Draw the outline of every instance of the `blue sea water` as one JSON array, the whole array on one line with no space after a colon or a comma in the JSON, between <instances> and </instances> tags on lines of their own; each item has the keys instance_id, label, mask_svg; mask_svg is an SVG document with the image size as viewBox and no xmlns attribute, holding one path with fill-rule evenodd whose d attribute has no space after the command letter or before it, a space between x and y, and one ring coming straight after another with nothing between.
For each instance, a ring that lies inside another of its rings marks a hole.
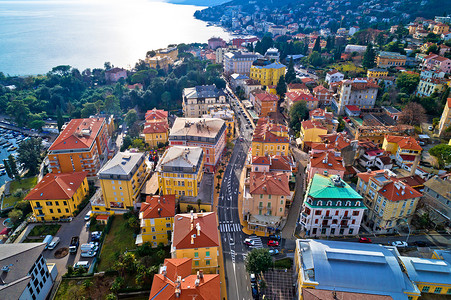
<instances>
[{"instance_id":1,"label":"blue sea water","mask_svg":"<svg viewBox=\"0 0 451 300\"><path fill-rule=\"evenodd\" d=\"M198 6L170 4L159 0L45 0L11 1L0 0L0 72L12 75L46 74L53 66L66 64L77 68L81 71L87 68L103 67L104 62L110 62L115 66L128 68L133 66L139 59L143 59L147 51L164 47L170 44L198 42L206 42L211 36L218 36L228 40L230 35L219 27L207 27L205 22L195 19L193 15L195 11L204 8Z\"/></svg>"}]
</instances>

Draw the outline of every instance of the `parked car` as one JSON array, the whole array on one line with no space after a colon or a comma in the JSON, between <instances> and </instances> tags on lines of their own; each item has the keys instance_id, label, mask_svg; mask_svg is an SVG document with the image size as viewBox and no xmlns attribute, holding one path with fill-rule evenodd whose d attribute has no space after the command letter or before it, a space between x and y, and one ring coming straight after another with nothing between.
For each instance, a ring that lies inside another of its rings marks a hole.
<instances>
[{"instance_id":1,"label":"parked car","mask_svg":"<svg viewBox=\"0 0 451 300\"><path fill-rule=\"evenodd\" d=\"M259 299L259 295L257 286L256 286L252 288L252 296L254 300L258 300Z\"/></svg>"},{"instance_id":2,"label":"parked car","mask_svg":"<svg viewBox=\"0 0 451 300\"><path fill-rule=\"evenodd\" d=\"M86 221L90 220L92 212L93 211L88 211L84 218L85 222Z\"/></svg>"},{"instance_id":3,"label":"parked car","mask_svg":"<svg viewBox=\"0 0 451 300\"><path fill-rule=\"evenodd\" d=\"M80 253L81 257L94 257L97 253L97 251L92 251L93 250L89 251L85 251Z\"/></svg>"},{"instance_id":4,"label":"parked car","mask_svg":"<svg viewBox=\"0 0 451 300\"><path fill-rule=\"evenodd\" d=\"M372 243L372 240L369 238L365 237L361 237L360 239L359 237L359 243Z\"/></svg>"},{"instance_id":5,"label":"parked car","mask_svg":"<svg viewBox=\"0 0 451 300\"><path fill-rule=\"evenodd\" d=\"M251 239L247 238L242 242L246 245L249 246L253 246L255 245L255 241Z\"/></svg>"},{"instance_id":6,"label":"parked car","mask_svg":"<svg viewBox=\"0 0 451 300\"><path fill-rule=\"evenodd\" d=\"M394 246L400 248L404 248L408 247L408 243L404 241L394 241L393 243L392 241L392 246Z\"/></svg>"},{"instance_id":7,"label":"parked car","mask_svg":"<svg viewBox=\"0 0 451 300\"><path fill-rule=\"evenodd\" d=\"M49 242L48 248L49 250L53 250L58 244L60 241L60 237L54 237L50 243Z\"/></svg>"},{"instance_id":8,"label":"parked car","mask_svg":"<svg viewBox=\"0 0 451 300\"><path fill-rule=\"evenodd\" d=\"M281 236L279 235L269 235L269 239L279 241L281 240Z\"/></svg>"},{"instance_id":9,"label":"parked car","mask_svg":"<svg viewBox=\"0 0 451 300\"><path fill-rule=\"evenodd\" d=\"M102 235L102 232L98 231L94 231L96 232L92 232L91 236L91 240L94 241L99 241Z\"/></svg>"},{"instance_id":10,"label":"parked car","mask_svg":"<svg viewBox=\"0 0 451 300\"><path fill-rule=\"evenodd\" d=\"M269 254L273 256L279 254L279 250L277 249L271 249L270 251L269 249Z\"/></svg>"},{"instance_id":11,"label":"parked car","mask_svg":"<svg viewBox=\"0 0 451 300\"><path fill-rule=\"evenodd\" d=\"M413 245L420 247L429 247L430 245L430 243L425 241L417 241L413 242Z\"/></svg>"},{"instance_id":12,"label":"parked car","mask_svg":"<svg viewBox=\"0 0 451 300\"><path fill-rule=\"evenodd\" d=\"M274 240L269 240L267 243L268 246L273 247L277 247L279 246L279 242Z\"/></svg>"},{"instance_id":13,"label":"parked car","mask_svg":"<svg viewBox=\"0 0 451 300\"><path fill-rule=\"evenodd\" d=\"M51 235L46 235L46 236L43 241L43 243L45 243L46 244L44 248L45 249L47 249L49 245L52 241L53 240L53 236Z\"/></svg>"},{"instance_id":14,"label":"parked car","mask_svg":"<svg viewBox=\"0 0 451 300\"><path fill-rule=\"evenodd\" d=\"M76 263L75 263L73 267L75 268L73 269L84 268L88 269L90 264L89 261L80 261Z\"/></svg>"},{"instance_id":15,"label":"parked car","mask_svg":"<svg viewBox=\"0 0 451 300\"><path fill-rule=\"evenodd\" d=\"M433 130L433 126L428 126L428 130L431 131Z\"/></svg>"}]
</instances>

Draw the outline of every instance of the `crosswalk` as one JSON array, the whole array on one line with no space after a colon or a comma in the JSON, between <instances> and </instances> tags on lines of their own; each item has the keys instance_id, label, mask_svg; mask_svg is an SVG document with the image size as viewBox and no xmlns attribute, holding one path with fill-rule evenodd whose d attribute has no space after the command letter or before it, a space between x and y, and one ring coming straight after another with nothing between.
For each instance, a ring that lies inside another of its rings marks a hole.
<instances>
[{"instance_id":1,"label":"crosswalk","mask_svg":"<svg viewBox=\"0 0 451 300\"><path fill-rule=\"evenodd\" d=\"M237 232L241 231L241 225L236 223L220 222L219 226L220 230L220 232L224 233L231 232Z\"/></svg>"},{"instance_id":2,"label":"crosswalk","mask_svg":"<svg viewBox=\"0 0 451 300\"><path fill-rule=\"evenodd\" d=\"M261 238L256 236L250 236L249 238L253 240L254 242L254 246L252 247L257 248L263 248L263 244Z\"/></svg>"}]
</instances>

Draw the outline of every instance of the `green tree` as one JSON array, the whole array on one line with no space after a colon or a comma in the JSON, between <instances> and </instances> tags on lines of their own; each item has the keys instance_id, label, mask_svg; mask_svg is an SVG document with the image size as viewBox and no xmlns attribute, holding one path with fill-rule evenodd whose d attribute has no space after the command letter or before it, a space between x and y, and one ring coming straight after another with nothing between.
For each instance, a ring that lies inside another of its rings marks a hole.
<instances>
[{"instance_id":1,"label":"green tree","mask_svg":"<svg viewBox=\"0 0 451 300\"><path fill-rule=\"evenodd\" d=\"M41 161L42 142L41 138L31 138L24 141L19 145L18 152L18 162L24 165L24 169L28 169L28 174L32 176L38 174Z\"/></svg>"},{"instance_id":2,"label":"green tree","mask_svg":"<svg viewBox=\"0 0 451 300\"><path fill-rule=\"evenodd\" d=\"M292 59L290 59L288 66L288 68L285 77L287 83L289 83L293 82L296 78L296 74L294 68L294 60Z\"/></svg>"},{"instance_id":3,"label":"green tree","mask_svg":"<svg viewBox=\"0 0 451 300\"><path fill-rule=\"evenodd\" d=\"M131 146L133 141L131 137L127 135L127 136L124 137L121 148L121 151L123 151L127 149Z\"/></svg>"},{"instance_id":4,"label":"green tree","mask_svg":"<svg viewBox=\"0 0 451 300\"><path fill-rule=\"evenodd\" d=\"M250 273L259 274L268 270L272 265L273 264L272 259L269 253L268 249L262 248L260 249L254 249L248 253L246 257L245 262L246 271Z\"/></svg>"},{"instance_id":5,"label":"green tree","mask_svg":"<svg viewBox=\"0 0 451 300\"><path fill-rule=\"evenodd\" d=\"M284 98L287 90L287 86L285 80L285 76L283 75L281 75L278 82L276 87L276 91L277 95L279 95L280 98Z\"/></svg>"},{"instance_id":6,"label":"green tree","mask_svg":"<svg viewBox=\"0 0 451 300\"><path fill-rule=\"evenodd\" d=\"M98 110L95 104L93 103L85 103L83 108L81 111L81 115L83 118L87 118L91 116L96 114Z\"/></svg>"},{"instance_id":7,"label":"green tree","mask_svg":"<svg viewBox=\"0 0 451 300\"><path fill-rule=\"evenodd\" d=\"M131 127L138 119L137 113L136 110L132 109L130 109L127 113L125 117L125 121L128 127Z\"/></svg>"},{"instance_id":8,"label":"green tree","mask_svg":"<svg viewBox=\"0 0 451 300\"><path fill-rule=\"evenodd\" d=\"M6 110L7 114L13 118L14 118L15 122L21 127L25 125L27 123L29 115L30 115L30 111L27 105L23 100L19 99L14 99L8 103Z\"/></svg>"},{"instance_id":9,"label":"green tree","mask_svg":"<svg viewBox=\"0 0 451 300\"><path fill-rule=\"evenodd\" d=\"M58 131L61 132L62 127L64 124L63 116L62 115L61 109L58 105L57 110L57 121Z\"/></svg>"},{"instance_id":10,"label":"green tree","mask_svg":"<svg viewBox=\"0 0 451 300\"><path fill-rule=\"evenodd\" d=\"M14 209L8 213L8 218L10 218L12 223L15 223L19 221L23 216L22 210Z\"/></svg>"},{"instance_id":11,"label":"green tree","mask_svg":"<svg viewBox=\"0 0 451 300\"><path fill-rule=\"evenodd\" d=\"M440 48L436 45L438 44L434 44L430 46L429 46L426 52L428 54L432 53L436 54L440 54L439 53Z\"/></svg>"},{"instance_id":12,"label":"green tree","mask_svg":"<svg viewBox=\"0 0 451 300\"><path fill-rule=\"evenodd\" d=\"M104 107L105 113L117 115L121 113L120 103L118 98L117 97L113 95L110 95L106 97L104 103Z\"/></svg>"},{"instance_id":13,"label":"green tree","mask_svg":"<svg viewBox=\"0 0 451 300\"><path fill-rule=\"evenodd\" d=\"M8 157L8 165L11 171L12 176L16 179L20 179L19 173L17 167L17 163L13 155L11 153Z\"/></svg>"},{"instance_id":14,"label":"green tree","mask_svg":"<svg viewBox=\"0 0 451 300\"><path fill-rule=\"evenodd\" d=\"M143 140L141 139L134 139L132 142L132 148L134 148L143 149L145 145Z\"/></svg>"},{"instance_id":15,"label":"green tree","mask_svg":"<svg viewBox=\"0 0 451 300\"><path fill-rule=\"evenodd\" d=\"M445 144L440 144L435 146L429 150L429 153L437 159L440 168L442 168L446 165L451 163L451 145Z\"/></svg>"},{"instance_id":16,"label":"green tree","mask_svg":"<svg viewBox=\"0 0 451 300\"><path fill-rule=\"evenodd\" d=\"M295 103L294 103L290 110L289 114L290 118L290 127L296 132L300 131L301 123L307 116L308 112L307 106L305 101L299 101Z\"/></svg>"},{"instance_id":17,"label":"green tree","mask_svg":"<svg viewBox=\"0 0 451 300\"><path fill-rule=\"evenodd\" d=\"M319 53L321 52L321 41L320 36L318 36L315 41L312 51L313 52L315 51Z\"/></svg>"},{"instance_id":18,"label":"green tree","mask_svg":"<svg viewBox=\"0 0 451 300\"><path fill-rule=\"evenodd\" d=\"M321 66L323 62L322 59L321 54L319 52L313 51L308 57L308 61L312 66L316 67Z\"/></svg>"},{"instance_id":19,"label":"green tree","mask_svg":"<svg viewBox=\"0 0 451 300\"><path fill-rule=\"evenodd\" d=\"M414 93L419 83L420 79L418 74L410 74L406 72L402 72L398 77L396 81L396 84L402 93L410 94Z\"/></svg>"},{"instance_id":20,"label":"green tree","mask_svg":"<svg viewBox=\"0 0 451 300\"><path fill-rule=\"evenodd\" d=\"M373 47L372 43L369 43L364 54L362 62L362 66L367 69L372 68L375 66L375 62L376 54Z\"/></svg>"},{"instance_id":21,"label":"green tree","mask_svg":"<svg viewBox=\"0 0 451 300\"><path fill-rule=\"evenodd\" d=\"M41 120L33 120L29 122L28 126L33 129L35 129L39 131L42 131L42 127L45 125L45 121Z\"/></svg>"}]
</instances>

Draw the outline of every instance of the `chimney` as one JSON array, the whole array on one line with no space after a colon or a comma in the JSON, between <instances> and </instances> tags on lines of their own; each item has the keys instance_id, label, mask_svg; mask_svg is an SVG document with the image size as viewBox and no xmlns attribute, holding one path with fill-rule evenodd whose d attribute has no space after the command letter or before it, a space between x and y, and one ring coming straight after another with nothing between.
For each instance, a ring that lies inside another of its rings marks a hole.
<instances>
[{"instance_id":1,"label":"chimney","mask_svg":"<svg viewBox=\"0 0 451 300\"><path fill-rule=\"evenodd\" d=\"M201 236L200 235L201 228L199 223L197 223L196 226L197 232L197 236Z\"/></svg>"},{"instance_id":2,"label":"chimney","mask_svg":"<svg viewBox=\"0 0 451 300\"><path fill-rule=\"evenodd\" d=\"M158 214L161 218L161 208L158 208Z\"/></svg>"},{"instance_id":3,"label":"chimney","mask_svg":"<svg viewBox=\"0 0 451 300\"><path fill-rule=\"evenodd\" d=\"M415 158L415 159L411 167L411 170L410 175L413 176L415 175L416 171L417 168L419 163L420 157L420 155L417 155Z\"/></svg>"},{"instance_id":4,"label":"chimney","mask_svg":"<svg viewBox=\"0 0 451 300\"><path fill-rule=\"evenodd\" d=\"M203 270L199 270L198 273L199 279L203 279Z\"/></svg>"}]
</instances>

